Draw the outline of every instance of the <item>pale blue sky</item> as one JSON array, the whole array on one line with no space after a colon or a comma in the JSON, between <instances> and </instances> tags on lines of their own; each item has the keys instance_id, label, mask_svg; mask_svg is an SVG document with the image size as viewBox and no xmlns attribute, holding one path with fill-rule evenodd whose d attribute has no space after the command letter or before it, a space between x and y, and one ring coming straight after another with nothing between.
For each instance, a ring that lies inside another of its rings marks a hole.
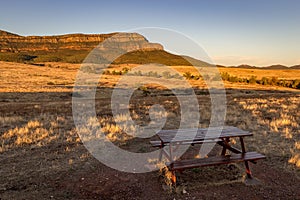
<instances>
[{"instance_id":1,"label":"pale blue sky","mask_svg":"<svg viewBox=\"0 0 300 200\"><path fill-rule=\"evenodd\" d=\"M128 1L122 0L98 1L26 0L1 1L0 14L0 29L23 35L49 35L71 33L103 33L125 31L141 27L158 27L171 29L182 33L193 39L204 48L215 63L229 65L238 65L244 63L261 66L276 64L292 65L300 64L300 0L213 0L205 1L189 0L183 1L176 0ZM196 53L192 56L197 57Z\"/></svg>"}]
</instances>

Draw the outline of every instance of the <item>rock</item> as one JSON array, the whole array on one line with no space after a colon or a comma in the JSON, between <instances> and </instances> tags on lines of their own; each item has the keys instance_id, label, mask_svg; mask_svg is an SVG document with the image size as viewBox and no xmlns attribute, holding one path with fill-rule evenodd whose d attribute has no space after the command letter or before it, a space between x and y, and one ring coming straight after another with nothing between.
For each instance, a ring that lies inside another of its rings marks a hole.
<instances>
[{"instance_id":1,"label":"rock","mask_svg":"<svg viewBox=\"0 0 300 200\"><path fill-rule=\"evenodd\" d=\"M109 47L113 47L119 49L127 51L131 51L140 49L147 50L163 50L163 46L159 44L155 43L149 43L147 39L143 36L137 33L121 33L99 34L72 34L49 36L22 36L3 31L0 30L0 52L25 52L46 51L55 52L61 50L92 50L102 42L110 37ZM105 51L105 45L100 47L98 47Z\"/></svg>"}]
</instances>

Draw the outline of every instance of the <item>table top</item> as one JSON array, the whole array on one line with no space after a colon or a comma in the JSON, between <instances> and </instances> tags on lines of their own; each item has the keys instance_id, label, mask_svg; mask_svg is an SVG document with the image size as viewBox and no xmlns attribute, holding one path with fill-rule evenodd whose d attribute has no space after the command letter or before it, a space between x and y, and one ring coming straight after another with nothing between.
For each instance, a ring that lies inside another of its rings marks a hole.
<instances>
[{"instance_id":1,"label":"table top","mask_svg":"<svg viewBox=\"0 0 300 200\"><path fill-rule=\"evenodd\" d=\"M237 137L252 136L253 134L235 127L231 126L224 126L222 127L198 128L185 129L163 130L158 131L157 134L162 142L165 143L185 142L192 141L200 141L209 140L220 139L224 138Z\"/></svg>"}]
</instances>

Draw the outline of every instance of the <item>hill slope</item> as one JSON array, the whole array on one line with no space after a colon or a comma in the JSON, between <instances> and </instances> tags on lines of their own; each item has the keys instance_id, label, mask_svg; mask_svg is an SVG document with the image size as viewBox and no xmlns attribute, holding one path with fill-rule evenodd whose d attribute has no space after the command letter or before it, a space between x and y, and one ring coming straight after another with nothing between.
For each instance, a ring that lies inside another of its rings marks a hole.
<instances>
[{"instance_id":1,"label":"hill slope","mask_svg":"<svg viewBox=\"0 0 300 200\"><path fill-rule=\"evenodd\" d=\"M143 36L137 33L121 33L99 34L73 34L50 36L22 36L4 31L0 31L0 60L14 62L28 62L32 63L47 62L55 62L82 63L89 53L96 47L98 52L96 60L103 63L110 63L111 58L116 53L125 54L114 60L114 64L124 64L128 63L133 64L138 64L157 63L167 65L192 65L208 65L207 63L185 56L175 55L165 51L164 50L162 45L157 43L151 43ZM104 45L102 41L106 41Z\"/></svg>"},{"instance_id":2,"label":"hill slope","mask_svg":"<svg viewBox=\"0 0 300 200\"><path fill-rule=\"evenodd\" d=\"M190 65L187 61L179 56L164 51L162 45L157 43L151 43L143 36L137 33L121 33L99 34L73 34L50 36L22 36L4 31L0 31L0 60L4 61L19 62L58 62L81 63L91 51L96 47L99 52L99 58L102 62L106 62L107 58L113 56L108 54L118 52L124 53L129 52L116 60L115 63L131 63L142 64L151 62L155 62L163 64L180 65ZM107 41L104 44L103 41Z\"/></svg>"}]
</instances>

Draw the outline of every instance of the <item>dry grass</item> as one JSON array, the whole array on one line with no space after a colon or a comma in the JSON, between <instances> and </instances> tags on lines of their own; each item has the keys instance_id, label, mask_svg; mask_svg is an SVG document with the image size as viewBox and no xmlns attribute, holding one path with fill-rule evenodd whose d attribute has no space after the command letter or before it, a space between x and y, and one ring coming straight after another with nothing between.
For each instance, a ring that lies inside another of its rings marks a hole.
<instances>
[{"instance_id":1,"label":"dry grass","mask_svg":"<svg viewBox=\"0 0 300 200\"><path fill-rule=\"evenodd\" d=\"M76 72L79 69L80 65L72 64L57 63L53 64L47 64L44 66L36 66L25 64L4 62L0 61L1 70L0 77L0 92L39 92L43 91L48 92L58 91L61 92L70 91L70 89L59 87L54 87L61 85L73 85L75 80Z\"/></svg>"},{"instance_id":2,"label":"dry grass","mask_svg":"<svg viewBox=\"0 0 300 200\"><path fill-rule=\"evenodd\" d=\"M50 144L54 142L59 143L70 142L79 142L78 137L74 130L71 130L70 130L71 126L72 121L68 120L67 121L64 117L60 117L51 115L44 115L31 119L20 126L18 122L20 121L15 120L21 117L10 117L14 120L10 120L11 124L16 123L15 127L7 130L3 132L0 136L1 146L0 152L11 150L18 148L27 147L33 148L45 146ZM70 131L65 131L69 129Z\"/></svg>"},{"instance_id":3,"label":"dry grass","mask_svg":"<svg viewBox=\"0 0 300 200\"><path fill-rule=\"evenodd\" d=\"M53 188L47 190L48 186L33 186L37 181L40 185L41 174L46 177L43 183L50 177L62 178L68 173L98 168L106 173L107 168L99 164L82 145L73 122L71 98L72 87L65 86L72 86L79 66L68 64L52 63L43 67L0 62L1 67L0 80L0 97L3 101L0 105L0 154L4 159L13 158L3 162L0 171L0 192L6 193L15 197L21 194L36 194L36 187L41 187L47 192L54 192ZM236 90L228 90L226 124L235 126L253 133L255 137L247 138L246 146L250 150L257 151L267 155L267 165L284 170L299 176L300 162L300 98L299 94L291 92L282 93L258 91L256 90L273 90L274 88L266 86L262 87L255 85L250 86L225 83L227 88L240 88ZM150 124L149 110L153 104L162 104L167 112L160 111L152 113L153 118L167 117L165 129L176 129L181 119L180 107L176 98L165 91L153 90L150 95L146 97L137 92L130 103L131 115L121 113L113 118L110 111L110 101L107 97L111 94L110 88L105 88L98 94L99 98L96 103L97 118L90 119L88 126L102 125L102 131L106 133L107 138L127 150L134 152L153 151L149 144L149 140L141 141L132 140L133 137L125 133L138 131L138 127ZM223 177L224 168L219 171L209 168L200 172L195 171L181 176L192 183L195 191L207 183L207 179L199 183L199 178L204 174L210 178L216 175L220 180L217 184L215 179L211 179L211 183L217 185L239 182L241 173L239 169L234 170L233 177ZM199 109L201 120L198 127L209 127L211 112L211 105L209 96L205 93L198 92ZM104 76L103 85L111 86L118 80L119 76ZM12 188L21 184L27 185L28 189L17 191L5 191L1 188ZM170 173L167 173L163 182L170 185ZM277 76L277 72L268 69L269 76ZM126 122L131 118L136 122L135 126ZM295 79L298 74L283 77ZM48 85L49 82L54 82L63 86ZM186 67L177 67L182 74ZM233 144L239 145L239 141L232 140ZM202 85L194 81L190 82L196 85ZM189 190L194 190L190 183ZM122 65L115 68L121 70ZM242 90L240 89L251 88L251 90ZM262 70L256 73L266 73ZM247 76L246 71L240 70ZM195 113L191 112L186 114L192 115Z\"/></svg>"},{"instance_id":4,"label":"dry grass","mask_svg":"<svg viewBox=\"0 0 300 200\"><path fill-rule=\"evenodd\" d=\"M72 92L72 87L74 84L77 73L80 68L80 64L54 63L45 63L45 66L36 66L18 63L12 63L0 61L1 70L0 77L0 92ZM300 79L299 70L263 70L257 69L251 70L247 69L225 68L217 68L221 72L227 72L231 75L235 76L248 78L254 75L259 79L263 77L275 77L288 80ZM286 90L293 90L288 88L281 88L273 86L252 85L246 84L235 84L226 82L225 85L228 88L266 89L267 90L279 89ZM113 87L119 80L120 76L110 75L104 75L99 84L103 86ZM169 68L183 74L186 72L191 72L194 76L200 73L194 68L190 66L173 66ZM166 70L165 68L160 66L156 67L151 65L147 66L142 70L145 72L153 71L153 67L158 74L163 74ZM115 70L120 71L125 67L129 69L132 69L140 65L133 65L125 64L121 65L112 66L108 69L111 71ZM189 80L189 83L196 87L203 88L207 88L207 84L202 80ZM208 74L212 77L218 72L216 70L200 68L199 70L202 74ZM139 78L143 81L143 77L133 76L132 81ZM90 83L93 83L92 79Z\"/></svg>"},{"instance_id":5,"label":"dry grass","mask_svg":"<svg viewBox=\"0 0 300 200\"><path fill-rule=\"evenodd\" d=\"M255 76L258 78L256 79L261 79L264 77L269 78L276 77L280 79L291 80L300 79L300 70L292 69L294 70L273 70L255 69L251 69L233 68L219 68L220 72L226 72L233 76L235 76L243 78L250 78L251 76Z\"/></svg>"},{"instance_id":6,"label":"dry grass","mask_svg":"<svg viewBox=\"0 0 300 200\"><path fill-rule=\"evenodd\" d=\"M255 120L257 120L252 123L252 127L258 127L254 130L256 133L255 137L257 141L257 148L263 147L263 151L267 154L271 156L278 156L289 157L288 162L295 165L295 166L300 167L299 151L300 133L300 117L299 113L300 103L300 95L292 97L283 97L279 98L274 96L267 98L256 98L246 99L242 101L236 101L243 106L243 109L251 111L252 114Z\"/></svg>"}]
</instances>

